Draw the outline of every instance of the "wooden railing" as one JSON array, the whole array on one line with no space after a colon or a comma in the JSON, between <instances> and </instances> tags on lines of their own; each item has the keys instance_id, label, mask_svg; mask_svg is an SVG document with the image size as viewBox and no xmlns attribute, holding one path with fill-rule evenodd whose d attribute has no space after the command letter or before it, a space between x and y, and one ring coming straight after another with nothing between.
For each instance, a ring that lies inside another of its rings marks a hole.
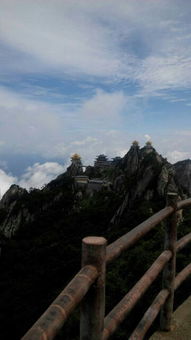
<instances>
[{"instance_id":1,"label":"wooden railing","mask_svg":"<svg viewBox=\"0 0 191 340\"><path fill-rule=\"evenodd\" d=\"M179 211L184 208L191 207L191 198L177 202L177 194L173 193L168 193L167 202L167 206L127 233L106 247L107 240L102 237L87 237L82 240L82 268L67 286L53 302L39 319L24 336L21 340L50 340L54 338L74 309L81 303L80 332L80 340L106 340L112 335L131 310L157 277L163 269L163 284L162 289L158 294L138 325L129 338L131 340L142 339L161 310L160 326L162 330L170 331L173 310L174 292L180 285L191 273L191 264L187 265L176 277L176 253L186 246L191 240L191 232L183 237L177 242L177 223ZM157 225L167 218L165 234L164 250L138 282L135 285L113 309L105 318L105 280L106 264L113 261L124 251L135 244L139 240Z\"/></svg>"}]
</instances>

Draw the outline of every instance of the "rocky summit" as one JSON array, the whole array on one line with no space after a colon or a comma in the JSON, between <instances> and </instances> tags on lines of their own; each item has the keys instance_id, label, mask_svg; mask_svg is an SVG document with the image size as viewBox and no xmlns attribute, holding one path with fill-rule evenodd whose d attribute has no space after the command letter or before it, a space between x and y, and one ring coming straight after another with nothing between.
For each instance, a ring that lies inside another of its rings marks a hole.
<instances>
[{"instance_id":1,"label":"rocky summit","mask_svg":"<svg viewBox=\"0 0 191 340\"><path fill-rule=\"evenodd\" d=\"M82 164L78 154L74 155L71 165L63 175L58 176L56 180L52 181L41 190L33 189L29 192L22 188L13 184L5 194L0 202L0 232L3 237L10 238L15 236L18 231L32 224L36 223L35 221L51 211L54 215L54 208L57 212L60 206L62 207L55 218L55 222L61 218L68 208L63 206L63 198L70 197L70 210L66 214L71 214L79 210L88 196L94 197L95 192L100 191L107 197L109 191L116 195L119 203L118 207L113 207L113 213L110 222L117 225L129 211L137 200L142 201L149 201L156 200L160 201L164 204L167 191L179 193L180 198L184 198L191 195L191 160L182 161L172 165L156 151L150 141L142 148L140 148L138 142L134 141L130 149L125 156L114 165L106 167L88 166L84 173L82 170Z\"/></svg>"}]
</instances>

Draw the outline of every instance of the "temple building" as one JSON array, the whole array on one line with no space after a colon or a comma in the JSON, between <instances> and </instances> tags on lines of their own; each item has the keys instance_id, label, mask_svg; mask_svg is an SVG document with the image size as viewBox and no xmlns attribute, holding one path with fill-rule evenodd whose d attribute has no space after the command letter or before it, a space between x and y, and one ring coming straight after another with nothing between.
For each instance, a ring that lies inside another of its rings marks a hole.
<instances>
[{"instance_id":1,"label":"temple building","mask_svg":"<svg viewBox=\"0 0 191 340\"><path fill-rule=\"evenodd\" d=\"M145 148L146 153L150 153L153 152L154 149L152 145L152 141L150 140L148 141L147 141L144 148Z\"/></svg>"},{"instance_id":2,"label":"temple building","mask_svg":"<svg viewBox=\"0 0 191 340\"><path fill-rule=\"evenodd\" d=\"M136 140L135 139L132 143L132 146L135 147L139 147L139 142Z\"/></svg>"},{"instance_id":3,"label":"temple building","mask_svg":"<svg viewBox=\"0 0 191 340\"><path fill-rule=\"evenodd\" d=\"M71 156L71 164L67 169L67 173L71 176L75 176L83 174L83 167L80 155L79 155L76 153Z\"/></svg>"},{"instance_id":4,"label":"temple building","mask_svg":"<svg viewBox=\"0 0 191 340\"><path fill-rule=\"evenodd\" d=\"M108 160L107 156L103 154L101 154L97 156L95 162L94 161L94 166L100 168L110 167L112 163L112 162Z\"/></svg>"},{"instance_id":5,"label":"temple building","mask_svg":"<svg viewBox=\"0 0 191 340\"><path fill-rule=\"evenodd\" d=\"M72 165L75 165L77 167L82 167L82 165L81 158L79 154L76 153L72 155L71 160Z\"/></svg>"}]
</instances>

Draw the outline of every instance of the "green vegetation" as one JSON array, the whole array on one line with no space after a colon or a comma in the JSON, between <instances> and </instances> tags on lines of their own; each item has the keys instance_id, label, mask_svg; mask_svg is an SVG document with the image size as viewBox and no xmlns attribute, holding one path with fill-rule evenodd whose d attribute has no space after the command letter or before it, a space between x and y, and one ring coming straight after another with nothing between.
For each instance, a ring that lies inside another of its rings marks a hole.
<instances>
[{"instance_id":1,"label":"green vegetation","mask_svg":"<svg viewBox=\"0 0 191 340\"><path fill-rule=\"evenodd\" d=\"M32 189L21 196L14 205L12 213L16 215L20 210L24 209L30 217L27 221L23 220L23 224L16 236L10 240L3 240L1 261L0 300L0 335L3 340L13 339L17 340L28 330L71 279L80 268L81 256L81 241L83 237L91 235L105 236L109 244L165 206L165 199L159 196L156 189L158 176L162 165L157 163L155 153L146 155L136 173L126 176L122 169L118 168L104 170L101 176L114 182L117 176L123 175L121 190L108 190L104 188L90 197L84 191L83 195L78 195L73 179L65 174L60 176L41 190ZM107 268L106 307L107 313L118 302L146 271L157 257L163 248L164 230L164 223L160 224L134 247L126 252ZM131 314L116 333L113 339L126 339L129 333L137 323L161 287L161 277L159 277L141 300ZM123 202L128 191L132 197L137 183L145 173L145 168L151 165L154 170L154 175L146 188L154 190L152 200L145 200L144 194L129 203L116 225L110 223L111 219ZM79 310L77 310L67 322L57 339L74 340L79 339ZM185 210L184 219L178 230L179 238L191 231L191 210ZM177 256L177 270L179 271L191 261L190 247L189 246ZM176 294L176 303L181 302L190 292L190 280L188 280ZM0 222L4 220L7 213L6 209L0 209Z\"/></svg>"},{"instance_id":2,"label":"green vegetation","mask_svg":"<svg viewBox=\"0 0 191 340\"><path fill-rule=\"evenodd\" d=\"M3 249L1 260L1 279L0 283L1 305L0 321L1 327L0 332L4 340L12 338L19 339L59 293L80 267L81 239L88 235L103 235L110 241L120 236L151 215L151 208L148 202L139 202L139 208L130 210L128 222L124 220L118 228L110 226L108 222L112 216L111 206L114 211L119 204L118 197L113 193L98 192L93 198L86 198L80 202L80 211L70 214L66 208L61 211L61 205L70 209L75 199L75 195L65 190L60 204L54 203L54 209L47 210L33 223L22 230L15 239L9 241ZM136 282L159 254L163 246L163 227L162 224L140 242L109 267L107 277L106 306L108 312ZM131 318L126 320L114 339L125 339L127 335L127 329L131 329L140 316L139 310L144 310L152 300L157 288L155 283L147 296L140 301L137 309L133 313ZM62 331L65 339L77 339L79 314L77 311ZM35 206L41 207L43 198L47 203L50 198L50 191L41 192L34 190L30 193L35 197ZM191 215L187 212L183 223L179 228L180 237L189 231L191 223ZM187 249L178 256L178 269L190 262L191 255ZM152 208L156 210L156 201ZM59 219L55 219L59 211ZM8 327L11 322L12 328ZM160 280L158 280L159 288L160 286Z\"/></svg>"}]
</instances>

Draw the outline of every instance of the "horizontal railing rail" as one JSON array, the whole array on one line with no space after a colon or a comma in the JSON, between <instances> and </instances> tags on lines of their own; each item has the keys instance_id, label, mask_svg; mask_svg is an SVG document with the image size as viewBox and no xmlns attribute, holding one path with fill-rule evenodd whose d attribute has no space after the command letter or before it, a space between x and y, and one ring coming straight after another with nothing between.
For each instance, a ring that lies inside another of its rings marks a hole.
<instances>
[{"instance_id":1,"label":"horizontal railing rail","mask_svg":"<svg viewBox=\"0 0 191 340\"><path fill-rule=\"evenodd\" d=\"M72 312L79 304L89 289L92 284L98 276L98 270L93 266L87 265L82 268L53 302L45 312L38 320L33 326L26 334L23 339L53 339L69 316Z\"/></svg>"},{"instance_id":2,"label":"horizontal railing rail","mask_svg":"<svg viewBox=\"0 0 191 340\"><path fill-rule=\"evenodd\" d=\"M172 252L166 250L161 254L148 270L142 277L134 286L125 296L113 309L105 318L104 326L103 335L102 339L104 340L109 338L115 331L118 327L121 322L125 319L127 315L146 291L162 270L166 264L172 256Z\"/></svg>"},{"instance_id":3,"label":"horizontal railing rail","mask_svg":"<svg viewBox=\"0 0 191 340\"><path fill-rule=\"evenodd\" d=\"M174 292L180 285L191 273L191 263L186 267L175 277L176 267L176 253L184 248L191 240L191 233L189 233L177 241L176 235L177 231L178 210L191 207L191 198L177 202L177 194L169 193L168 196L167 206L112 243L106 247L106 240L101 237L88 237L82 240L82 268L67 286L53 302L44 313L24 336L21 340L52 340L63 326L65 322L77 306L81 303L80 336L80 340L106 340L113 334L121 323L127 316L146 291L163 270L163 287L150 306L129 339L132 340L143 338L161 310L161 328L164 330L170 330L173 308ZM167 220L165 236L165 243L164 250L145 273L134 286L110 312L104 319L105 307L105 266L121 255L121 253L134 245L163 220Z\"/></svg>"},{"instance_id":4,"label":"horizontal railing rail","mask_svg":"<svg viewBox=\"0 0 191 340\"><path fill-rule=\"evenodd\" d=\"M103 333L103 340L105 340L114 333L114 332L118 327L121 322L125 319L127 315L132 309L138 301L161 272L165 265L169 260L172 256L172 252L166 250L159 256L148 270L136 284L118 304L114 308L105 318L105 325ZM191 233L190 233L180 239L176 244L176 250L177 252L184 248L191 240ZM175 286L177 285L176 289L191 272L191 263L186 270L186 268L180 273L178 277L176 277L176 282ZM164 295L167 290L168 293L166 297L167 298L169 294L168 289L164 289L162 294ZM182 279L180 282L180 276ZM165 298L164 302L167 300Z\"/></svg>"},{"instance_id":5,"label":"horizontal railing rail","mask_svg":"<svg viewBox=\"0 0 191 340\"><path fill-rule=\"evenodd\" d=\"M107 263L111 262L115 259L120 256L121 253L129 248L135 244L139 240L149 232L156 226L166 218L174 211L173 207L170 206L163 209L152 216L146 220L118 239L109 245L108 244L107 251L106 255L107 253L106 259Z\"/></svg>"},{"instance_id":6,"label":"horizontal railing rail","mask_svg":"<svg viewBox=\"0 0 191 340\"><path fill-rule=\"evenodd\" d=\"M129 340L142 340L156 318L159 313L161 308L164 304L166 300L169 295L169 293L168 289L162 289L155 298L153 302L146 312L134 331L129 338ZM191 264L187 266L176 276L174 289L176 290L186 278L190 275L191 275Z\"/></svg>"}]
</instances>

